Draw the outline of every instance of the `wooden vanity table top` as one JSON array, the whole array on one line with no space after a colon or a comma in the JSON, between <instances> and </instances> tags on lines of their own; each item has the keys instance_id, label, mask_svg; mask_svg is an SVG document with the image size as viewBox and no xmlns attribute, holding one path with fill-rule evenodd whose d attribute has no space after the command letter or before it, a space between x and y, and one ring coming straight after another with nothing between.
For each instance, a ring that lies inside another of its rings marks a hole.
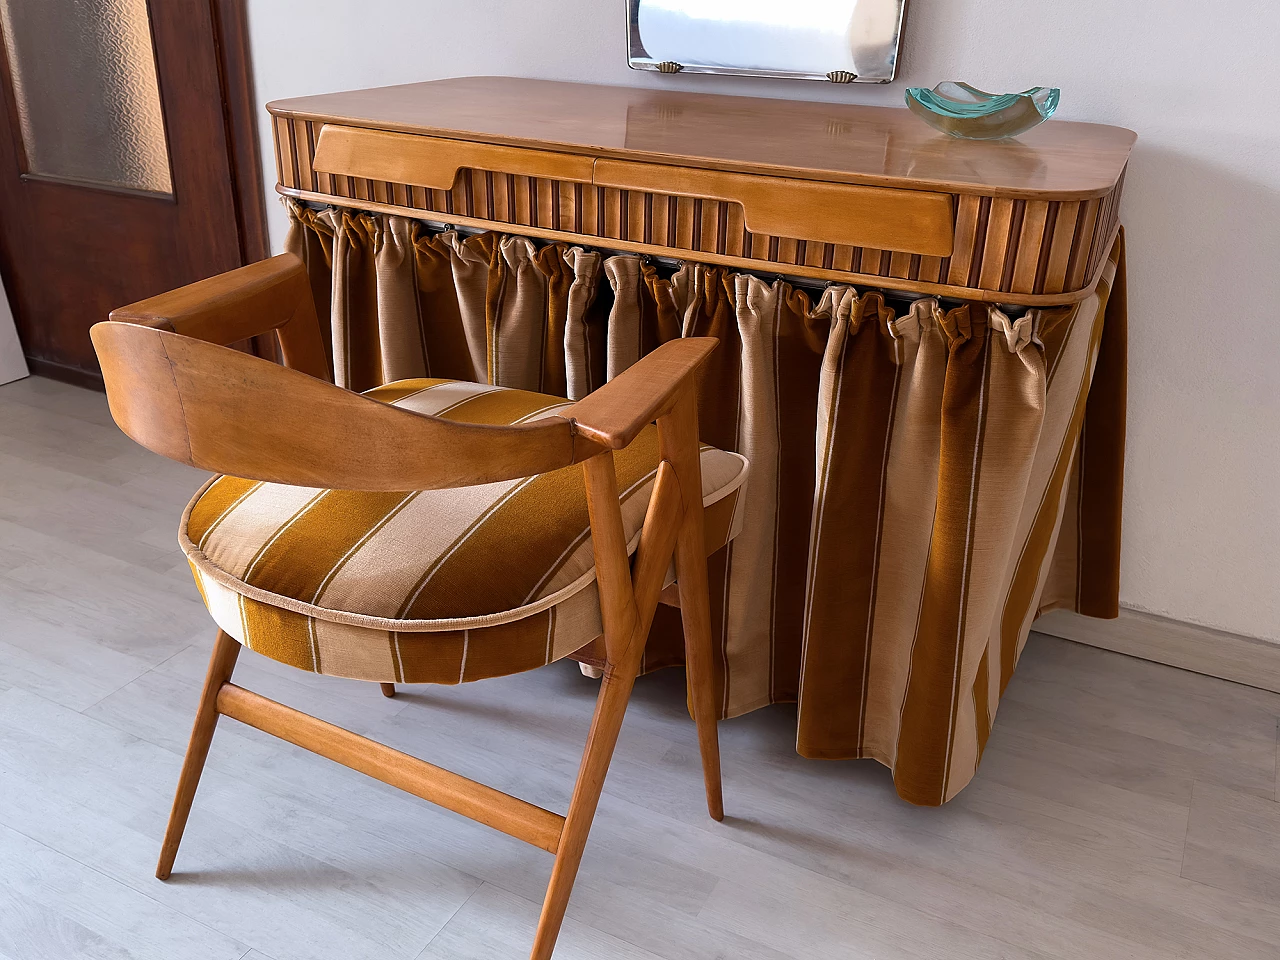
<instances>
[{"instance_id":1,"label":"wooden vanity table top","mask_svg":"<svg viewBox=\"0 0 1280 960\"><path fill-rule=\"evenodd\" d=\"M1124 174L1135 134L1113 126L1051 120L1013 141L960 141L936 132L904 108L724 96L663 90L490 77L458 78L272 102L280 193L296 200L561 242L929 294L1034 306L1076 302L1094 289L1118 232Z\"/></svg>"},{"instance_id":2,"label":"wooden vanity table top","mask_svg":"<svg viewBox=\"0 0 1280 960\"><path fill-rule=\"evenodd\" d=\"M1104 196L1117 185L1137 135L1125 128L1052 119L1015 140L991 142L957 140L935 132L904 108L753 98L639 88L474 76L282 100L268 104L273 115L513 146L549 148L588 155L678 164L682 166L840 182L976 193L1017 199L1086 200Z\"/></svg>"}]
</instances>

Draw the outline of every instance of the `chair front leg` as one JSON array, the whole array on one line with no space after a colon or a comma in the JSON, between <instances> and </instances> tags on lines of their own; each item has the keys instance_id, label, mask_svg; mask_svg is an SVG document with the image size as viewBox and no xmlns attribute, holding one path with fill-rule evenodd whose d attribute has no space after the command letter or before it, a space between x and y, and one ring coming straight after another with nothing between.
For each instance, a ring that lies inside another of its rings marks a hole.
<instances>
[{"instance_id":1,"label":"chair front leg","mask_svg":"<svg viewBox=\"0 0 1280 960\"><path fill-rule=\"evenodd\" d=\"M662 580L671 561L684 513L679 482L672 464L660 462L636 557L634 574L630 574L611 452L584 462L607 656L606 666L582 762L562 832L530 960L549 960L556 942L640 664L662 586Z\"/></svg>"},{"instance_id":2,"label":"chair front leg","mask_svg":"<svg viewBox=\"0 0 1280 960\"><path fill-rule=\"evenodd\" d=\"M182 768L156 871L157 878L164 880L169 878L208 753L219 715L216 704L218 693L222 686L230 680L242 645L223 631L219 630L214 644L191 735Z\"/></svg>"},{"instance_id":3,"label":"chair front leg","mask_svg":"<svg viewBox=\"0 0 1280 960\"><path fill-rule=\"evenodd\" d=\"M530 960L549 960L561 927L632 690L644 650L641 644L625 664L608 664L605 670L582 761L573 793L544 902Z\"/></svg>"}]
</instances>

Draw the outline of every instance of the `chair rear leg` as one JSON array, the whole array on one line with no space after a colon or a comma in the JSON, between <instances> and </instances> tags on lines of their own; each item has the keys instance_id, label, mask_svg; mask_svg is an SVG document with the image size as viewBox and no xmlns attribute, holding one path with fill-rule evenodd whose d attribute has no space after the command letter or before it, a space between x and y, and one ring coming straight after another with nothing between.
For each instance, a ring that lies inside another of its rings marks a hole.
<instances>
[{"instance_id":1,"label":"chair rear leg","mask_svg":"<svg viewBox=\"0 0 1280 960\"><path fill-rule=\"evenodd\" d=\"M215 641L191 735L181 772L156 871L157 878L164 880L169 878L209 749L218 718L216 702L219 689L230 679L242 645L220 629Z\"/></svg>"},{"instance_id":2,"label":"chair rear leg","mask_svg":"<svg viewBox=\"0 0 1280 960\"><path fill-rule=\"evenodd\" d=\"M712 637L707 568L702 524L685 521L677 544L676 563L685 646L687 679L690 701L697 731L709 814L717 822L724 818L721 769L717 724L719 713L716 676L716 650Z\"/></svg>"},{"instance_id":3,"label":"chair rear leg","mask_svg":"<svg viewBox=\"0 0 1280 960\"><path fill-rule=\"evenodd\" d=\"M658 421L661 455L675 465L680 477L685 511L678 534L675 553L677 580L685 641L688 690L699 741L709 815L718 822L724 817L717 726L719 711L716 676L717 652L712 638L708 585L696 393L689 389L666 419Z\"/></svg>"},{"instance_id":4,"label":"chair rear leg","mask_svg":"<svg viewBox=\"0 0 1280 960\"><path fill-rule=\"evenodd\" d=\"M618 667L608 666L605 671L582 762L571 800L540 918L530 960L550 960L561 927L596 809L637 673L643 649L641 644L629 661Z\"/></svg>"}]
</instances>

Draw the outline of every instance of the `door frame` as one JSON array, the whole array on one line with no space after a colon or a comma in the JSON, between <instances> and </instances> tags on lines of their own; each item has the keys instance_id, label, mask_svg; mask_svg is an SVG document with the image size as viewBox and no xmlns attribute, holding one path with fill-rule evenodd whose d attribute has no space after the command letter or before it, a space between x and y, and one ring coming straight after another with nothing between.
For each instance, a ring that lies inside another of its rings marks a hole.
<instances>
[{"instance_id":1,"label":"door frame","mask_svg":"<svg viewBox=\"0 0 1280 960\"><path fill-rule=\"evenodd\" d=\"M266 202L256 116L260 108L255 93L248 27L247 0L207 0L213 29L232 193L241 265L265 259L270 253L266 214ZM26 356L30 373L100 391L104 389L102 375L49 360Z\"/></svg>"},{"instance_id":2,"label":"door frame","mask_svg":"<svg viewBox=\"0 0 1280 960\"><path fill-rule=\"evenodd\" d=\"M257 115L262 106L256 98L248 28L247 0L210 0L214 25L227 135L242 261L250 264L270 255L263 171L258 133Z\"/></svg>"}]
</instances>

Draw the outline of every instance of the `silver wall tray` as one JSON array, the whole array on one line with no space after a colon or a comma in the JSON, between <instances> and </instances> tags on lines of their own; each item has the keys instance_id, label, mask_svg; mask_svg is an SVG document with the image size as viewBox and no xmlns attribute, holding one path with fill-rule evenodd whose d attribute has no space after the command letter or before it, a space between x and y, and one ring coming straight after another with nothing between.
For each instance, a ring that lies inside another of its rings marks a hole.
<instances>
[{"instance_id":1,"label":"silver wall tray","mask_svg":"<svg viewBox=\"0 0 1280 960\"><path fill-rule=\"evenodd\" d=\"M625 0L627 7L629 67L669 73L679 72L847 82L888 83L895 78L906 0L655 0Z\"/></svg>"}]
</instances>

